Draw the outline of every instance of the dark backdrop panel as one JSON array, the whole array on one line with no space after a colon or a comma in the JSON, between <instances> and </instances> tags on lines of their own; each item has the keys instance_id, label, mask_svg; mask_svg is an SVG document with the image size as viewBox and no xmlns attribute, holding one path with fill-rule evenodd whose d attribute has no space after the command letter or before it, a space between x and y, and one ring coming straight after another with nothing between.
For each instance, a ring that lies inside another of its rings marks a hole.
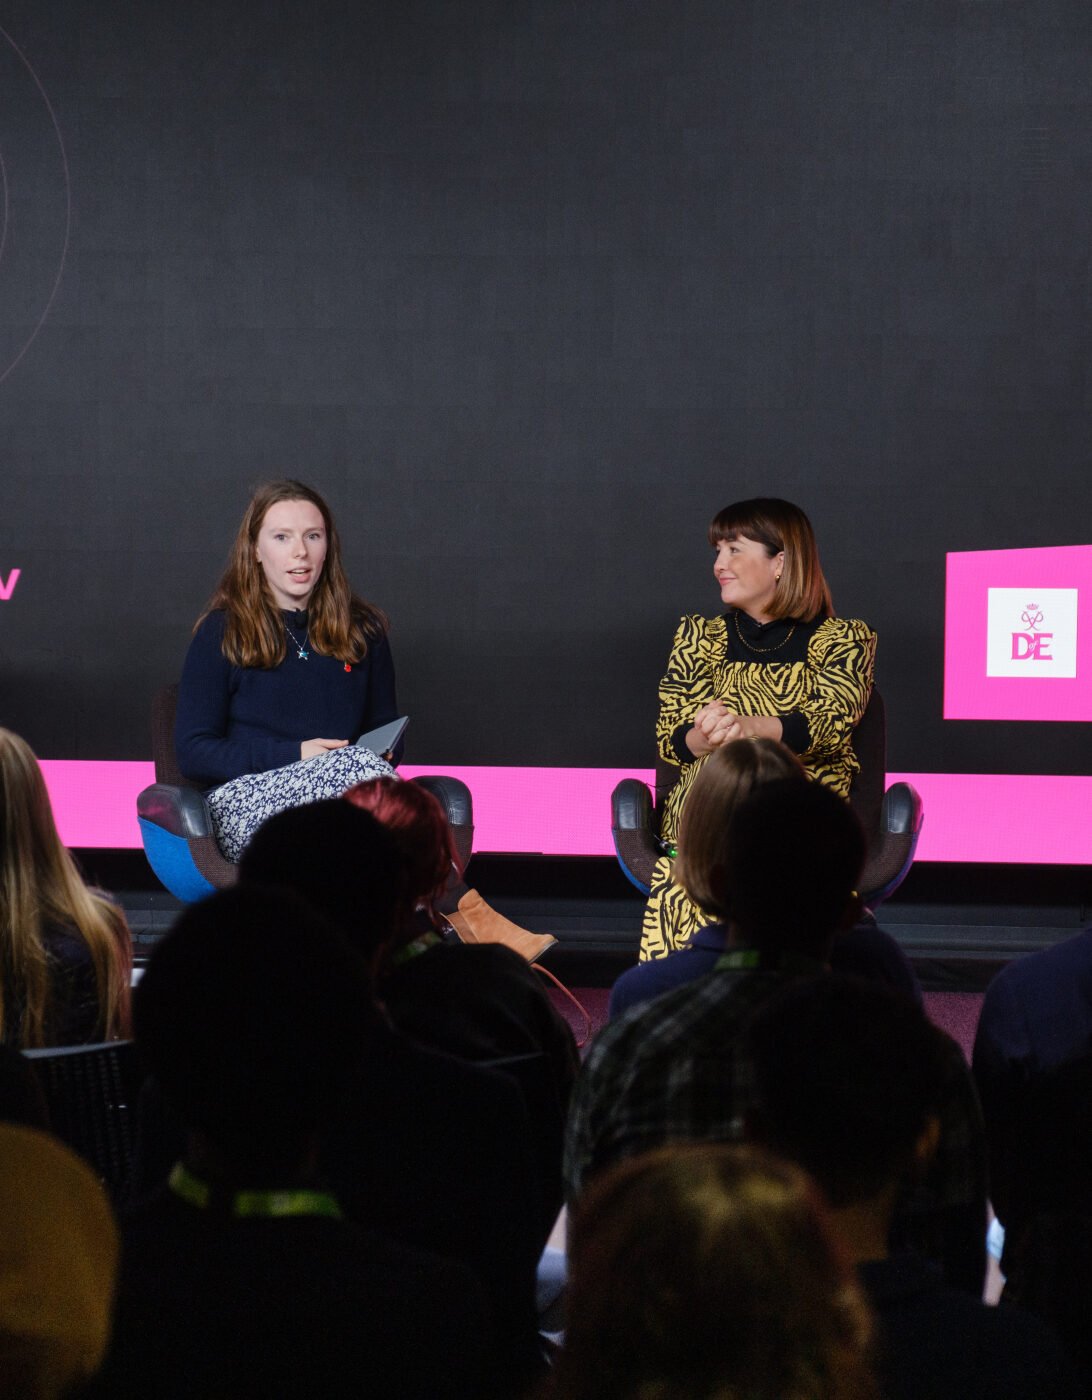
<instances>
[{"instance_id":1,"label":"dark backdrop panel","mask_svg":"<svg viewBox=\"0 0 1092 1400\"><path fill-rule=\"evenodd\" d=\"M941 719L944 552L1087 542L1092 411L1088 389L1092 14L1086 0L586 1L579 5L511 0L253 3L244 7L12 0L2 21L14 47L0 44L0 138L7 208L0 285L0 373L45 322L0 387L1 573L24 571L1 615L3 717L48 757L146 757L149 696L178 672L191 624L218 575L251 485L269 475L300 474L330 496L356 587L388 608L416 762L648 764L656 686L678 614L716 608L705 523L729 499L762 492L795 498L813 514L839 610L875 625L896 769L1079 772L1088 744L1078 725L946 723Z\"/></svg>"}]
</instances>

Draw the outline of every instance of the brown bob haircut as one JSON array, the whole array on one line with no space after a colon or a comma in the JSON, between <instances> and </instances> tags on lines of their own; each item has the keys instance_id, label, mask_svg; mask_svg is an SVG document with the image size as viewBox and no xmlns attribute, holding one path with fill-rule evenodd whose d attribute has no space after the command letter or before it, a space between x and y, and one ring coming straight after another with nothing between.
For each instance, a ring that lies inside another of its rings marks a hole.
<instances>
[{"instance_id":1,"label":"brown bob haircut","mask_svg":"<svg viewBox=\"0 0 1092 1400\"><path fill-rule=\"evenodd\" d=\"M257 556L257 537L266 514L273 505L288 501L307 501L322 513L327 539L327 551L323 568L308 605L308 637L316 652L349 663L360 663L367 651L368 639L385 635L388 625L385 613L352 593L343 568L338 534L328 505L318 492L295 479L281 479L261 485L254 493L245 512L230 553L228 565L210 601L196 623L194 631L213 610L225 611L223 654L232 665L270 669L280 664L287 653L285 631L279 611L269 592Z\"/></svg>"},{"instance_id":2,"label":"brown bob haircut","mask_svg":"<svg viewBox=\"0 0 1092 1400\"><path fill-rule=\"evenodd\" d=\"M731 541L741 537L762 544L771 558L784 551L784 562L774 597L768 609L771 618L793 618L804 623L834 615L831 593L821 567L814 531L806 514L794 504L778 498L754 498L729 505L718 513L710 524L708 538L714 549L723 540Z\"/></svg>"},{"instance_id":3,"label":"brown bob haircut","mask_svg":"<svg viewBox=\"0 0 1092 1400\"><path fill-rule=\"evenodd\" d=\"M799 759L783 744L771 739L739 740L715 750L706 758L686 799L681 818L678 855L673 870L675 879L703 911L723 921L728 919L728 893L725 880L726 853L730 840L730 826L737 811L755 789L775 780L808 780Z\"/></svg>"}]
</instances>

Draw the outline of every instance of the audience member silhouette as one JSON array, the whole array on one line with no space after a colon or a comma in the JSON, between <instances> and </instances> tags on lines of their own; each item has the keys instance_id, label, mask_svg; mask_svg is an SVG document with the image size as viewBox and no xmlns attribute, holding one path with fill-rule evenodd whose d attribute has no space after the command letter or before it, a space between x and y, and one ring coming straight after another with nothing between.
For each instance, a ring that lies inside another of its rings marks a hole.
<instances>
[{"instance_id":1,"label":"audience member silhouette","mask_svg":"<svg viewBox=\"0 0 1092 1400\"><path fill-rule=\"evenodd\" d=\"M535 1269L543 1244L534 1140L520 1090L507 1076L418 1044L395 1027L375 1006L370 986L358 1016L364 1068L326 1136L322 1166L348 1216L406 1243L470 1265L483 1284L497 1320L503 1384L517 1386L542 1367L535 1310ZM401 847L371 814L341 800L320 801L276 815L257 832L240 863L241 884L276 884L292 891L354 939L371 967L388 945L407 883Z\"/></svg>"},{"instance_id":2,"label":"audience member silhouette","mask_svg":"<svg viewBox=\"0 0 1092 1400\"><path fill-rule=\"evenodd\" d=\"M1035 1175L1033 1158L1040 1145L1028 1141L1018 1120L1029 1089L1042 1083L1048 1075L1092 1057L1092 928L1053 946L1010 963L991 981L984 996L973 1052L973 1070L980 1094L990 1143L991 1200L1008 1233L1019 1232L1021 1203L1018 1198L1023 1182Z\"/></svg>"},{"instance_id":3,"label":"audience member silhouette","mask_svg":"<svg viewBox=\"0 0 1092 1400\"><path fill-rule=\"evenodd\" d=\"M792 979L825 971L836 930L852 920L859 904L854 892L866 849L860 825L848 805L820 785L790 781L769 783L751 794L741 812L723 866L724 907L729 919L728 948L711 974L636 1007L605 1028L591 1048L577 1084L567 1132L565 1167L568 1200L577 1201L590 1177L613 1162L670 1141L731 1141L739 1139L749 1086L737 1056L739 1032L754 1011ZM944 1108L941 1147L917 1212L905 1225L927 1254L942 1261L947 1279L980 1295L985 1271L986 1180L980 1113L968 1070L961 1060L954 1065Z\"/></svg>"},{"instance_id":4,"label":"audience member silhouette","mask_svg":"<svg viewBox=\"0 0 1092 1400\"><path fill-rule=\"evenodd\" d=\"M729 919L724 871L733 840L733 821L751 793L767 783L780 780L808 781L799 759L783 744L767 738L729 744L710 753L692 786L680 819L679 852L672 869L673 880L712 922L696 931L684 948L668 956L643 962L623 973L612 988L609 1011L612 1018L669 990L710 973L726 951ZM852 926L838 930L831 946L830 963L833 970L879 979L921 1002L921 989L909 961L895 940L878 927L871 912L863 908Z\"/></svg>"},{"instance_id":5,"label":"audience member silhouette","mask_svg":"<svg viewBox=\"0 0 1092 1400\"><path fill-rule=\"evenodd\" d=\"M562 1202L560 1174L564 1124L579 1059L570 1026L554 1007L538 973L515 951L498 943L467 944L440 934L445 925L435 906L456 860L450 830L440 802L417 784L382 778L358 784L344 798L371 813L386 827L402 849L410 879L398 917L398 932L382 953L378 991L398 1027L425 1044L474 1060L496 1060L541 1055L541 1067L521 1067L541 1176L543 1243L551 1230Z\"/></svg>"},{"instance_id":6,"label":"audience member silhouette","mask_svg":"<svg viewBox=\"0 0 1092 1400\"><path fill-rule=\"evenodd\" d=\"M237 887L187 909L151 959L135 998L134 1025L138 1049L188 1133L187 1149L165 1188L133 1209L122 1224L122 1265L113 1345L95 1392L104 1396L210 1397L279 1395L461 1397L488 1394L489 1315L481 1290L468 1269L397 1244L343 1219L336 1197L324 1190L317 1168L323 1137L359 1078L361 1009L369 996L365 971L347 944L303 904L284 892Z\"/></svg>"},{"instance_id":7,"label":"audience member silhouette","mask_svg":"<svg viewBox=\"0 0 1092 1400\"><path fill-rule=\"evenodd\" d=\"M1092 928L1051 947L1008 964L987 987L974 1046L973 1070L981 1095L990 1149L991 1200L1005 1230L1002 1270L1006 1277L1004 1296L1046 1319L1058 1331L1092 1394L1092 1301L1087 1287L1074 1286L1092 1270Z\"/></svg>"},{"instance_id":8,"label":"audience member silhouette","mask_svg":"<svg viewBox=\"0 0 1092 1400\"><path fill-rule=\"evenodd\" d=\"M347 829L347 818L335 817L328 802L279 813L258 831L242 861L243 878L288 884L336 922L373 968L376 994L398 1029L423 1045L472 1061L506 1060L528 1056L541 1056L541 1075L530 1083L527 1106L539 1177L541 1250L561 1205L560 1168L564 1118L579 1060L570 1028L554 1008L534 969L509 949L496 945L470 945L444 941L431 920L432 899L442 889L452 862L451 833L438 800L412 782L383 779L354 788L343 805L358 811L362 805L375 804L359 815L379 821L398 852L374 873L358 859L332 860L328 853L334 822ZM379 884L395 902L391 917L369 917ZM404 872L398 881L391 877L396 868Z\"/></svg>"},{"instance_id":9,"label":"audience member silhouette","mask_svg":"<svg viewBox=\"0 0 1092 1400\"><path fill-rule=\"evenodd\" d=\"M748 1147L675 1146L639 1156L603 1174L588 1190L570 1227L570 1282L566 1339L546 1394L552 1400L643 1400L647 1397L704 1400L746 1396L750 1400L871 1400L878 1395L867 1364L869 1312L831 1231L819 1196L802 1172Z\"/></svg>"},{"instance_id":10,"label":"audience member silhouette","mask_svg":"<svg viewBox=\"0 0 1092 1400\"><path fill-rule=\"evenodd\" d=\"M888 1400L1068 1400L1080 1392L1055 1338L1035 1319L1012 1307L992 1308L945 1283L938 1269L916 1254L891 1250L897 1206L915 1189L937 1147L951 1061L958 1048L905 999L862 981L831 976L799 981L759 1009L746 1034L744 1056L754 1076L750 1128L768 1148L804 1167L821 1187L831 1208L835 1230L850 1253L877 1318L877 1367Z\"/></svg>"},{"instance_id":11,"label":"audience member silhouette","mask_svg":"<svg viewBox=\"0 0 1092 1400\"><path fill-rule=\"evenodd\" d=\"M121 910L86 887L58 835L42 773L30 748L18 735L0 727L0 1041L25 1048L71 1045L112 1038L128 1033L132 953L129 931Z\"/></svg>"},{"instance_id":12,"label":"audience member silhouette","mask_svg":"<svg viewBox=\"0 0 1092 1400\"><path fill-rule=\"evenodd\" d=\"M3 1203L4 1228L0 1232L0 1394L25 1400L65 1400L93 1375L101 1363L107 1346L118 1253L117 1228L103 1188L87 1164L46 1132L4 1121L0 1126L0 1199Z\"/></svg>"}]
</instances>

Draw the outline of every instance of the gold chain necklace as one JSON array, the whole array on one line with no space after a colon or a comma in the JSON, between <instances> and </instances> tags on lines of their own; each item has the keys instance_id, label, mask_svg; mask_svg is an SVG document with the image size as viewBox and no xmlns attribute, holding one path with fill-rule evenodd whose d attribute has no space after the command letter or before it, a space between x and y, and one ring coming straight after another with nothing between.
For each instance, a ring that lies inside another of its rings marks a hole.
<instances>
[{"instance_id":1,"label":"gold chain necklace","mask_svg":"<svg viewBox=\"0 0 1092 1400\"><path fill-rule=\"evenodd\" d=\"M771 647L757 647L746 640L742 633L739 623L739 612L737 608L733 613L735 628L741 644L753 652L763 654L774 652L787 644L794 634L796 626L795 622L791 625L788 633L781 642Z\"/></svg>"}]
</instances>

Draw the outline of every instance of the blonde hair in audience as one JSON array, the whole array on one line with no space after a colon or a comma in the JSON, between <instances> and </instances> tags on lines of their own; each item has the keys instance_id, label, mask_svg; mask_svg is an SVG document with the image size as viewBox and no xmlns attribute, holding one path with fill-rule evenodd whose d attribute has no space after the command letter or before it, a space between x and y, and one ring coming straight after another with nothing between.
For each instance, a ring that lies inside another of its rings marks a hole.
<instances>
[{"instance_id":1,"label":"blonde hair in audience","mask_svg":"<svg viewBox=\"0 0 1092 1400\"><path fill-rule=\"evenodd\" d=\"M725 856L730 839L729 828L736 811L754 790L769 782L797 778L806 781L806 773L797 757L783 744L772 739L738 740L713 751L704 761L701 772L696 776L682 813L674 877L698 907L719 919L727 920L727 892L724 875Z\"/></svg>"},{"instance_id":2,"label":"blonde hair in audience","mask_svg":"<svg viewBox=\"0 0 1092 1400\"><path fill-rule=\"evenodd\" d=\"M0 727L0 1041L13 1041L13 1023L17 1023L15 1038L22 1049L45 1045L54 1005L54 976L44 934L49 924L77 934L88 945L94 970L99 1014L98 1030L104 1039L128 1034L132 945L123 912L85 887L73 860L59 838L41 769L30 747L15 733Z\"/></svg>"},{"instance_id":3,"label":"blonde hair in audience","mask_svg":"<svg viewBox=\"0 0 1092 1400\"><path fill-rule=\"evenodd\" d=\"M868 1361L871 1318L850 1265L832 1235L818 1191L802 1171L752 1147L677 1145L630 1159L592 1182L571 1226L569 1304L565 1343L547 1395L555 1400L869 1400L879 1395Z\"/></svg>"}]
</instances>

